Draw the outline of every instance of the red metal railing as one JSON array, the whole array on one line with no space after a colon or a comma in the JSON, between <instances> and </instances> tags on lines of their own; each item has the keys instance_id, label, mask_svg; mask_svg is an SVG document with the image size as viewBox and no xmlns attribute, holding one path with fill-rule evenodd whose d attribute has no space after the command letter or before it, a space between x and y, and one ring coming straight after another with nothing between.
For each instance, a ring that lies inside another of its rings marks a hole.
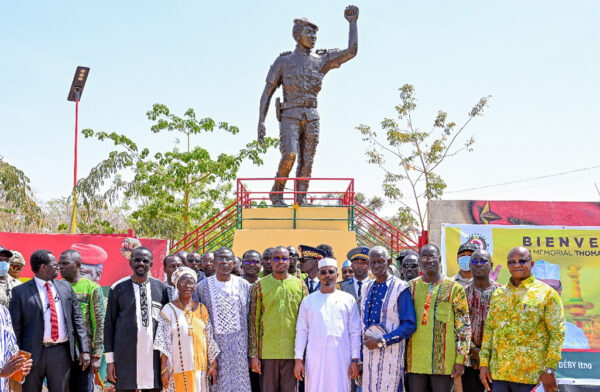
<instances>
[{"instance_id":1,"label":"red metal railing","mask_svg":"<svg viewBox=\"0 0 600 392\"><path fill-rule=\"evenodd\" d=\"M323 178L298 177L294 178L238 178L236 192L239 205L249 209L254 204L269 201L270 194L281 194L284 200L295 204L298 199L298 195L305 194L307 199L310 204L321 201L336 201L343 205L352 205L354 198L354 179L350 178ZM244 182L268 182L270 186L275 180L287 180L286 186L292 184L294 190L286 190L273 192L270 190L250 191ZM320 191L316 190L306 191L299 191L297 185L299 181L309 181L313 187L323 181L331 182L342 183L342 186L333 190Z\"/></svg>"},{"instance_id":2,"label":"red metal railing","mask_svg":"<svg viewBox=\"0 0 600 392\"><path fill-rule=\"evenodd\" d=\"M248 183L267 182L270 187L274 180L286 180L293 185L293 190L284 190L276 193L281 194L284 200L295 204L298 199L298 195L305 195L310 205L321 206L320 202L334 202L334 206L348 207L348 229L356 232L359 243L370 246L381 245L389 249L393 255L406 248L418 249L418 243L414 240L375 214L359 203L355 201L354 178L300 178L241 178L237 179L236 196L236 201L225 208L218 214L191 232L171 247L171 253L175 253L180 250L196 250L200 252L205 252L223 245L231 246L235 229L241 228L243 217L240 210L260 206L269 200L271 190L250 190ZM310 180L312 187L318 189L318 185L326 181L330 183L342 184L333 190L322 190L298 191L297 181Z\"/></svg>"}]
</instances>

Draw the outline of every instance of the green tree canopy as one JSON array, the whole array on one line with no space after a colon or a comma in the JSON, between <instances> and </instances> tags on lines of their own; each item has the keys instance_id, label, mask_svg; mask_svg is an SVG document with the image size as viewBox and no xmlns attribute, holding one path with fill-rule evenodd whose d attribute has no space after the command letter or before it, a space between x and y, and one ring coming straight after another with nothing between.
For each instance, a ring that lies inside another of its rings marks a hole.
<instances>
[{"instance_id":1,"label":"green tree canopy","mask_svg":"<svg viewBox=\"0 0 600 392\"><path fill-rule=\"evenodd\" d=\"M152 153L148 148L143 148L125 135L115 133L99 132L89 129L82 130L85 137L113 143L118 148L109 153L108 157L91 170L89 176L79 181L77 187L84 204L95 207L99 203L114 203L120 201L131 208L130 220L138 235L176 240L187 234L190 230L218 212L229 201L233 182L242 163L248 160L259 166L263 163L261 156L269 148L277 145L277 139L266 138L264 146L254 140L233 154L222 153L213 158L208 150L192 143L193 136L218 130L230 134L237 134L240 129L225 122L216 122L210 118L197 118L193 109L188 109L182 118L172 114L165 105L155 104L147 114L148 119L152 121L151 133L177 132L186 138L186 148ZM131 180L126 174L129 170L134 175Z\"/></svg>"},{"instance_id":2,"label":"green tree canopy","mask_svg":"<svg viewBox=\"0 0 600 392\"><path fill-rule=\"evenodd\" d=\"M44 223L44 216L41 209L35 199L30 184L30 179L26 176L24 172L6 162L0 155L0 231L4 231L15 232L19 231L28 232L26 231L38 232Z\"/></svg>"}]
</instances>

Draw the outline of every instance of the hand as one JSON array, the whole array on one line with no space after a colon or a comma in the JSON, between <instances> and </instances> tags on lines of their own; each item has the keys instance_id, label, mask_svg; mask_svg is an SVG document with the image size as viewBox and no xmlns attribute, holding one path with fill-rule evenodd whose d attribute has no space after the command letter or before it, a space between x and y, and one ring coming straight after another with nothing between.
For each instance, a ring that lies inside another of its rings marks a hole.
<instances>
[{"instance_id":1,"label":"hand","mask_svg":"<svg viewBox=\"0 0 600 392\"><path fill-rule=\"evenodd\" d=\"M251 357L250 363L250 367L252 371L256 373L261 374L261 365L260 360L259 358L254 356L255 357Z\"/></svg>"},{"instance_id":2,"label":"hand","mask_svg":"<svg viewBox=\"0 0 600 392\"><path fill-rule=\"evenodd\" d=\"M492 385L492 381L491 374L488 367L484 366L480 368L480 379L486 391L491 391L490 383Z\"/></svg>"},{"instance_id":3,"label":"hand","mask_svg":"<svg viewBox=\"0 0 600 392\"><path fill-rule=\"evenodd\" d=\"M24 368L26 361L24 355L14 355L8 360L2 369L0 369L0 377L7 378L11 376L20 370Z\"/></svg>"},{"instance_id":4,"label":"hand","mask_svg":"<svg viewBox=\"0 0 600 392\"><path fill-rule=\"evenodd\" d=\"M369 336L365 336L363 340L364 345L370 350L376 349L377 347L378 342L376 338Z\"/></svg>"},{"instance_id":5,"label":"hand","mask_svg":"<svg viewBox=\"0 0 600 392\"><path fill-rule=\"evenodd\" d=\"M23 366L23 375L26 376L30 373L32 366L33 360L31 359L27 359L29 360L26 360Z\"/></svg>"},{"instance_id":6,"label":"hand","mask_svg":"<svg viewBox=\"0 0 600 392\"><path fill-rule=\"evenodd\" d=\"M101 364L101 357L93 356L91 360L90 366L90 370L92 374L97 374L99 371Z\"/></svg>"},{"instance_id":7,"label":"hand","mask_svg":"<svg viewBox=\"0 0 600 392\"><path fill-rule=\"evenodd\" d=\"M216 382L218 374L218 367L217 362L215 359L211 364L210 368L209 368L207 373L207 377L212 376L213 384Z\"/></svg>"},{"instance_id":8,"label":"hand","mask_svg":"<svg viewBox=\"0 0 600 392\"><path fill-rule=\"evenodd\" d=\"M258 126L258 134L257 139L260 144L263 145L265 144L264 138L266 134L266 128L264 124L264 122L260 122Z\"/></svg>"},{"instance_id":9,"label":"hand","mask_svg":"<svg viewBox=\"0 0 600 392\"><path fill-rule=\"evenodd\" d=\"M477 366L478 365L480 360L479 358L480 348L473 346L472 345L469 353L470 359L471 357L472 362L476 362Z\"/></svg>"},{"instance_id":10,"label":"hand","mask_svg":"<svg viewBox=\"0 0 600 392\"><path fill-rule=\"evenodd\" d=\"M349 369L349 378L353 380L357 378L359 375L359 366L357 362L351 362Z\"/></svg>"},{"instance_id":11,"label":"hand","mask_svg":"<svg viewBox=\"0 0 600 392\"><path fill-rule=\"evenodd\" d=\"M114 383L118 382L115 380L117 380L116 371L114 362L112 363L107 363L106 377L110 382Z\"/></svg>"},{"instance_id":12,"label":"hand","mask_svg":"<svg viewBox=\"0 0 600 392\"><path fill-rule=\"evenodd\" d=\"M302 381L304 378L305 374L305 370L303 361L300 359L295 359L294 372L294 374L297 380Z\"/></svg>"},{"instance_id":13,"label":"hand","mask_svg":"<svg viewBox=\"0 0 600 392\"><path fill-rule=\"evenodd\" d=\"M90 363L90 354L86 352L80 354L79 364L81 367L83 372L84 371L86 370Z\"/></svg>"},{"instance_id":14,"label":"hand","mask_svg":"<svg viewBox=\"0 0 600 392\"><path fill-rule=\"evenodd\" d=\"M451 377L453 378L457 378L463 375L464 373L464 365L456 363L453 367Z\"/></svg>"},{"instance_id":15,"label":"hand","mask_svg":"<svg viewBox=\"0 0 600 392\"><path fill-rule=\"evenodd\" d=\"M540 379L541 384L542 383L543 387L546 392L553 392L557 390L557 384L556 379L554 374L549 374L544 372L541 376Z\"/></svg>"},{"instance_id":16,"label":"hand","mask_svg":"<svg viewBox=\"0 0 600 392\"><path fill-rule=\"evenodd\" d=\"M347 6L344 12L344 16L348 22L352 23L357 21L359 14L359 8L353 5L348 5L350 6Z\"/></svg>"},{"instance_id":17,"label":"hand","mask_svg":"<svg viewBox=\"0 0 600 392\"><path fill-rule=\"evenodd\" d=\"M161 369L161 382L164 390L168 390L170 378L170 373L171 372L167 371L163 373Z\"/></svg>"},{"instance_id":18,"label":"hand","mask_svg":"<svg viewBox=\"0 0 600 392\"><path fill-rule=\"evenodd\" d=\"M502 265L498 265L493 271L491 271L489 276L491 280L497 281L500 271L502 267Z\"/></svg>"}]
</instances>

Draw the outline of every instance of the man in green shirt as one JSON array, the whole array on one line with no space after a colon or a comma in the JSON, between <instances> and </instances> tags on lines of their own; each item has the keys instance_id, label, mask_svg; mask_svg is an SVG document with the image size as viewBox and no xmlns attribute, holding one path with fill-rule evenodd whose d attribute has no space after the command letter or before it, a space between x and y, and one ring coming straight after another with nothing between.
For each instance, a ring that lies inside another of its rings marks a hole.
<instances>
[{"instance_id":1,"label":"man in green shirt","mask_svg":"<svg viewBox=\"0 0 600 392\"><path fill-rule=\"evenodd\" d=\"M409 287L415 307L417 324L416 332L410 338L406 352L408 378L410 390L414 392L451 392L454 383L453 379L460 377L464 372L465 359L469 351L469 343L471 339L471 328L467 300L464 289L458 282L442 275L440 267L441 258L439 250L435 245L429 244L422 247L419 254L420 267L423 272L421 276L409 282Z\"/></svg>"},{"instance_id":2,"label":"man in green shirt","mask_svg":"<svg viewBox=\"0 0 600 392\"><path fill-rule=\"evenodd\" d=\"M294 374L294 360L295 330L299 307L302 300L309 293L303 281L292 276L288 275L289 261L289 251L284 246L277 246L272 253L272 273L257 281L253 286L249 316L249 345L250 367L252 371L260 374L261 392L296 392L297 383Z\"/></svg>"},{"instance_id":3,"label":"man in green shirt","mask_svg":"<svg viewBox=\"0 0 600 392\"><path fill-rule=\"evenodd\" d=\"M58 262L61 275L65 280L69 282L78 299L83 316L90 346L91 360L90 366L86 370L82 370L78 363L74 362L71 369L69 383L71 391L93 392L94 386L94 375L99 371L103 349L104 315L104 306L102 290L99 285L86 278L81 277L81 267L82 259L80 253L75 250L70 249L65 251L61 254ZM84 351L89 351L86 347Z\"/></svg>"}]
</instances>

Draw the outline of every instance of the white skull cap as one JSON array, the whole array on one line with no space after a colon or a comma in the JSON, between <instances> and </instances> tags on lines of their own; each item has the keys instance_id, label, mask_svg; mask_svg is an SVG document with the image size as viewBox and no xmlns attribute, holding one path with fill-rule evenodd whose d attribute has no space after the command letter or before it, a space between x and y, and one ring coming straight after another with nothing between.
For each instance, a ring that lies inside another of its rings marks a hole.
<instances>
[{"instance_id":1,"label":"white skull cap","mask_svg":"<svg viewBox=\"0 0 600 392\"><path fill-rule=\"evenodd\" d=\"M318 261L318 268L320 269L324 267L338 267L338 264L336 260L332 258L324 258Z\"/></svg>"}]
</instances>

